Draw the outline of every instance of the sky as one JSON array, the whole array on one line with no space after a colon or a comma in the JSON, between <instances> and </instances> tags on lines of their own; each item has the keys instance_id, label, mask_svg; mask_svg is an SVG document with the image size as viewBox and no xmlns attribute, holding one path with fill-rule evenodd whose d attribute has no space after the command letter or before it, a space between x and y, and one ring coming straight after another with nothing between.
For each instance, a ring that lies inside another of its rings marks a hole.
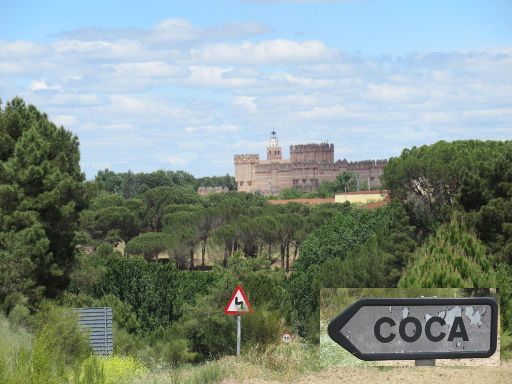
<instances>
[{"instance_id":1,"label":"sky","mask_svg":"<svg viewBox=\"0 0 512 384\"><path fill-rule=\"evenodd\" d=\"M358 160L387 158L400 155L402 148L462 139L499 140L512 139L512 1L483 1L337 0L113 1L0 1L0 97L4 104L16 95L48 114L51 120L76 134L80 140L81 166L89 180L100 170L150 172L159 169L188 171L197 177L234 174L233 154L256 153L264 159L271 130L275 130L286 158L290 144L334 142L336 159Z\"/></svg>"}]
</instances>

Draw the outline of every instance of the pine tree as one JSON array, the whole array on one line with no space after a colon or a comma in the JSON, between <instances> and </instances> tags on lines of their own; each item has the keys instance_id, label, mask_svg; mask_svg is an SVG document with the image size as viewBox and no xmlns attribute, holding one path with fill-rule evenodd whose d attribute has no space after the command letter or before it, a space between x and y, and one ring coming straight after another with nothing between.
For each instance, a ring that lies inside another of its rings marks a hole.
<instances>
[{"instance_id":1,"label":"pine tree","mask_svg":"<svg viewBox=\"0 0 512 384\"><path fill-rule=\"evenodd\" d=\"M49 120L46 114L39 112L33 105L27 106L21 98L13 98L0 113L0 264L11 266L4 269L0 275L0 300L13 291L23 292L33 296L44 289L47 296L54 296L66 286L75 251L74 234L78 226L78 214L84 208L86 201L84 178L79 165L80 156L78 138L62 127L58 128Z\"/></svg>"}]
</instances>

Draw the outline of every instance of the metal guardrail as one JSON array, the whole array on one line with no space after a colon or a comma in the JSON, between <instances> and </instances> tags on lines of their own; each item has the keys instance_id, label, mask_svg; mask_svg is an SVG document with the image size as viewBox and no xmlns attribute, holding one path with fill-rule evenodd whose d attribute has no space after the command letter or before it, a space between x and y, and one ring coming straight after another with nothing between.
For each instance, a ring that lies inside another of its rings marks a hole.
<instances>
[{"instance_id":1,"label":"metal guardrail","mask_svg":"<svg viewBox=\"0 0 512 384\"><path fill-rule=\"evenodd\" d=\"M102 355L111 355L113 352L112 316L112 308L108 307L99 307L95 308L74 308L79 312L80 318L80 325L89 330L89 342L94 353Z\"/></svg>"}]
</instances>

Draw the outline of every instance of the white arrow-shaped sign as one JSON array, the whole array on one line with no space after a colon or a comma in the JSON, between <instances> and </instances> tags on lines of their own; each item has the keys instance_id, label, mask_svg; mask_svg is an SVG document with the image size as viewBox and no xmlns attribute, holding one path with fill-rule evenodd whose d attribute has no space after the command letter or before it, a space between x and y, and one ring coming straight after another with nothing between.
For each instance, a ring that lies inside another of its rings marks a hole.
<instances>
[{"instance_id":1,"label":"white arrow-shaped sign","mask_svg":"<svg viewBox=\"0 0 512 384\"><path fill-rule=\"evenodd\" d=\"M356 302L331 321L328 327L329 337L360 359L367 360L437 359L490 357L496 351L497 339L498 307L496 301L488 296L477 298L429 298L409 299L405 298L387 299L362 299Z\"/></svg>"}]
</instances>

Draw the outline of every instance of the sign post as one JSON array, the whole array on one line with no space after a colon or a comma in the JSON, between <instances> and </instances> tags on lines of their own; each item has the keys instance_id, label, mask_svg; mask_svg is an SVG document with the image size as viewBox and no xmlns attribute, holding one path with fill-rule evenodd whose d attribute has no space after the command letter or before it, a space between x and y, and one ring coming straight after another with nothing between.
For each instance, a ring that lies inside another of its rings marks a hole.
<instances>
[{"instance_id":1,"label":"sign post","mask_svg":"<svg viewBox=\"0 0 512 384\"><path fill-rule=\"evenodd\" d=\"M361 360L415 360L418 366L430 366L435 364L435 359L484 358L492 356L496 350L497 340L498 307L496 301L488 296L477 298L370 298L357 301L332 320L328 326L328 334L332 339Z\"/></svg>"},{"instance_id":2,"label":"sign post","mask_svg":"<svg viewBox=\"0 0 512 384\"><path fill-rule=\"evenodd\" d=\"M248 314L253 312L252 306L246 296L241 285L237 285L233 293L224 310L224 313L228 315L237 315L237 345L236 350L237 356L240 356L241 342L241 315Z\"/></svg>"},{"instance_id":3,"label":"sign post","mask_svg":"<svg viewBox=\"0 0 512 384\"><path fill-rule=\"evenodd\" d=\"M240 356L241 342L241 317L239 314L237 317L237 356Z\"/></svg>"}]
</instances>

